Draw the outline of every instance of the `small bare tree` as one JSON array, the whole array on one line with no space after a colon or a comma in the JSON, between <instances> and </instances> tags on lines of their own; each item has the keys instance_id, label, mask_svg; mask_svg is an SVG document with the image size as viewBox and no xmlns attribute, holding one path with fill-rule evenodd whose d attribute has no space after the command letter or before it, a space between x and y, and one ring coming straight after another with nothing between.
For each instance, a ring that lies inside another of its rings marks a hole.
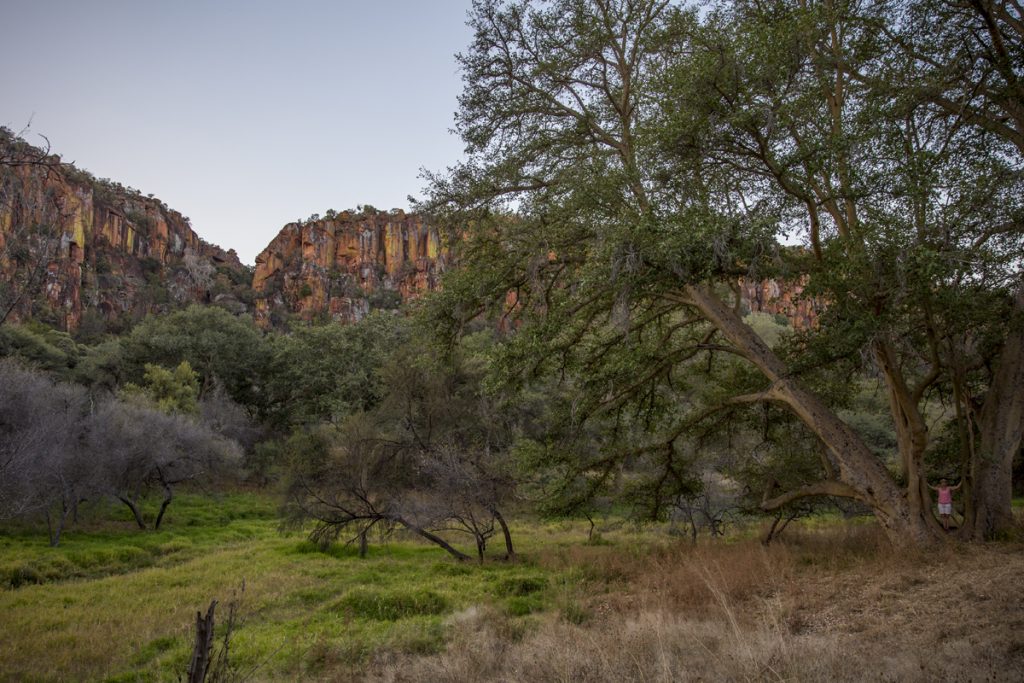
<instances>
[{"instance_id":1,"label":"small bare tree","mask_svg":"<svg viewBox=\"0 0 1024 683\"><path fill-rule=\"evenodd\" d=\"M238 460L238 446L184 415L167 414L146 406L130 404L111 398L91 398L81 386L53 382L43 375L7 362L0 363L0 518L44 518L47 524L52 545L57 545L66 526L84 500L110 496L127 505L140 528L146 528L139 500L147 490L158 487L165 493L153 525L158 529L178 483L216 476Z\"/></svg>"},{"instance_id":2,"label":"small bare tree","mask_svg":"<svg viewBox=\"0 0 1024 683\"><path fill-rule=\"evenodd\" d=\"M374 528L386 534L397 528L402 528L442 548L458 560L468 560L468 556L430 530L437 522L435 505L425 502L429 484L420 476L414 452L383 440L367 416L358 414L344 424L340 431L325 427L303 436L301 449L293 443L291 458L291 479L284 509L286 526L298 528L313 520L317 523L310 535L311 540L324 547L347 534L346 543L358 542L364 547L366 536Z\"/></svg>"},{"instance_id":3,"label":"small bare tree","mask_svg":"<svg viewBox=\"0 0 1024 683\"><path fill-rule=\"evenodd\" d=\"M153 523L154 529L159 529L165 514L173 499L175 485L216 476L223 468L240 459L237 444L217 435L207 427L182 414L168 414L147 406L111 400L102 405L89 419L85 441L90 452L96 455L105 470L103 481L107 493L123 503L130 509L139 528L147 528L139 504L140 498L152 488L163 490L163 498Z\"/></svg>"},{"instance_id":4,"label":"small bare tree","mask_svg":"<svg viewBox=\"0 0 1024 683\"><path fill-rule=\"evenodd\" d=\"M51 545L57 546L67 523L76 513L81 502L97 492L101 485L99 472L80 438L89 407L88 395L82 387L54 383L45 377L7 362L0 364L0 517L42 517L46 520Z\"/></svg>"}]
</instances>

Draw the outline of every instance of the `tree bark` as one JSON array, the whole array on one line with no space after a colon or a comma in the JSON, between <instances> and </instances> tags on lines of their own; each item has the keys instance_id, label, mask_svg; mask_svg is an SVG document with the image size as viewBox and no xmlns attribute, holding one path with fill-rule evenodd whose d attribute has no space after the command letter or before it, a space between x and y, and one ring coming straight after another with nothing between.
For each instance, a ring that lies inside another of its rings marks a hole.
<instances>
[{"instance_id":1,"label":"tree bark","mask_svg":"<svg viewBox=\"0 0 1024 683\"><path fill-rule=\"evenodd\" d=\"M1014 523L1011 504L1012 496L1012 466L1014 457L1020 451L1024 434L1024 287L1016 293L1013 319L996 368L993 381L984 402L979 420L980 448L972 463L970 503L967 507L963 535L975 539L988 539L1010 530Z\"/></svg>"},{"instance_id":2,"label":"tree bark","mask_svg":"<svg viewBox=\"0 0 1024 683\"><path fill-rule=\"evenodd\" d=\"M506 560L515 561L516 557L510 530L506 522L503 517L497 509L492 509L492 513L498 522L503 534L506 548Z\"/></svg>"},{"instance_id":3,"label":"tree bark","mask_svg":"<svg viewBox=\"0 0 1024 683\"><path fill-rule=\"evenodd\" d=\"M64 503L62 503L60 515L58 516L55 526L51 520L51 515L48 508L46 512L46 518L49 535L50 547L58 547L60 540L68 518L70 514L70 508Z\"/></svg>"},{"instance_id":4,"label":"tree bark","mask_svg":"<svg viewBox=\"0 0 1024 683\"><path fill-rule=\"evenodd\" d=\"M928 443L928 432L927 425L919 407L920 397L908 387L898 367L895 354L889 341L881 340L875 344L875 356L887 388L890 410L897 437L898 450L902 471L906 484L907 501L912 514L921 518L936 534L940 527L931 509L931 492L928 485L924 465L924 456Z\"/></svg>"},{"instance_id":5,"label":"tree bark","mask_svg":"<svg viewBox=\"0 0 1024 683\"><path fill-rule=\"evenodd\" d=\"M161 478L161 483L165 491L165 496L154 523L154 529L159 530L162 520L166 510L171 503L173 496L173 491L170 484L165 480Z\"/></svg>"},{"instance_id":6,"label":"tree bark","mask_svg":"<svg viewBox=\"0 0 1024 683\"><path fill-rule=\"evenodd\" d=\"M137 524L139 529L145 530L146 526L142 515L135 501L122 496L118 496L118 499L128 507L131 511Z\"/></svg>"},{"instance_id":7,"label":"tree bark","mask_svg":"<svg viewBox=\"0 0 1024 683\"><path fill-rule=\"evenodd\" d=\"M937 533L917 511L913 510L889 473L856 433L816 396L805 389L789 375L788 369L755 332L715 294L703 285L686 285L685 294L689 302L772 383L769 393L772 399L782 403L814 433L828 449L838 466L838 480L849 487L849 496L870 506L891 541L895 544L927 545L936 541Z\"/></svg>"}]
</instances>

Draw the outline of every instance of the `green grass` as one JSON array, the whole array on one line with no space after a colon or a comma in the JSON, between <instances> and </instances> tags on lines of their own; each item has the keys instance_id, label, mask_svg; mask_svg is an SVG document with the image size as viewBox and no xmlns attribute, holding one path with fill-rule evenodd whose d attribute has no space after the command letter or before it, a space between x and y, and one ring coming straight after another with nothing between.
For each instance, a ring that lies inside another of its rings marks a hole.
<instances>
[{"instance_id":1,"label":"green grass","mask_svg":"<svg viewBox=\"0 0 1024 683\"><path fill-rule=\"evenodd\" d=\"M242 620L231 641L232 661L243 671L259 667L258 679L292 679L357 668L378 652L432 653L444 649L453 614L477 605L490 605L527 627L534 613L550 611L575 621L584 617L565 592L581 591L592 578L577 570L545 568L530 561L535 551L567 552L585 538L581 525L559 523L516 530L523 562L457 563L440 549L398 536L386 544L371 545L368 557L360 560L355 549L337 545L322 553L299 533L279 533L275 500L266 496L241 493L213 498L196 495L177 496L160 531L139 531L121 508L105 505L89 511L64 537L59 548L48 548L45 530L22 528L0 530L0 610L5 638L0 639L0 680L75 680L150 681L177 680L187 665L194 614L217 598L222 622L227 604L245 581L239 612Z\"/></svg>"},{"instance_id":2,"label":"green grass","mask_svg":"<svg viewBox=\"0 0 1024 683\"><path fill-rule=\"evenodd\" d=\"M445 551L398 533L388 542L371 544L367 558L359 558L355 548L338 544L323 552L298 532L280 533L276 499L266 495L241 493L212 497L195 494L177 496L160 531L139 531L123 507L104 504L84 511L57 548L49 548L44 528L0 528L0 610L4 637L0 639L0 681L50 680L175 681L186 671L196 613L218 599L218 637L222 636L228 603L238 597L240 621L231 640L231 660L241 672L257 671L254 680L283 680L354 677L380 655L435 653L445 649L466 614L484 614L501 621L501 632L523 638L547 618L575 625L589 621L594 599L629 583L635 570L657 559L661 548L681 547L663 528L639 529L629 524L603 525L601 544L587 544L587 521L555 521L513 525L520 561L455 562ZM804 522L808 531L831 522L825 518ZM468 552L467 538L450 538Z\"/></svg>"},{"instance_id":3,"label":"green grass","mask_svg":"<svg viewBox=\"0 0 1024 683\"><path fill-rule=\"evenodd\" d=\"M277 526L276 507L269 498L241 494L225 495L214 498L186 494L178 496L167 512L160 531L139 532L124 506L105 504L84 510L79 524L64 534L59 548L50 548L45 531L28 527L9 529L0 534L0 589L72 579L93 578L134 571L143 568L181 563L206 552L212 547L221 547L264 537Z\"/></svg>"}]
</instances>

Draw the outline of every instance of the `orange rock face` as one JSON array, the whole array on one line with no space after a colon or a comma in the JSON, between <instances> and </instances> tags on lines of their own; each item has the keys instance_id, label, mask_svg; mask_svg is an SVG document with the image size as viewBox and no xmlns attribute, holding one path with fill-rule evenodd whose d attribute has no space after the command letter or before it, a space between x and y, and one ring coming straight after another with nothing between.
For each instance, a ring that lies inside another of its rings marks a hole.
<instances>
[{"instance_id":1,"label":"orange rock face","mask_svg":"<svg viewBox=\"0 0 1024 683\"><path fill-rule=\"evenodd\" d=\"M741 295L743 300L752 311L784 316L796 330L810 329L816 326L819 312L825 307L822 301L803 295L807 280L785 281L768 279L754 282L745 280L740 281Z\"/></svg>"},{"instance_id":2,"label":"orange rock face","mask_svg":"<svg viewBox=\"0 0 1024 683\"><path fill-rule=\"evenodd\" d=\"M324 219L286 225L265 250L257 256L253 281L255 316L260 326L269 327L283 323L291 315L308 322L319 319L352 322L362 318L373 308L393 308L439 286L440 275L448 265L449 251L443 247L437 230L420 215L369 210L360 214L346 212Z\"/></svg>"},{"instance_id":3,"label":"orange rock face","mask_svg":"<svg viewBox=\"0 0 1024 683\"><path fill-rule=\"evenodd\" d=\"M136 319L145 314L188 303L211 301L219 272L235 271L235 281L247 277L235 253L204 242L192 229L186 218L154 198L106 181L100 181L68 165L59 163L59 157L49 157L46 164L4 165L0 170L0 284L5 287L6 302L15 304L10 319L39 318L67 330L76 330L89 310L109 322ZM4 133L0 145L5 159L17 159L19 154L38 155L38 151Z\"/></svg>"}]
</instances>

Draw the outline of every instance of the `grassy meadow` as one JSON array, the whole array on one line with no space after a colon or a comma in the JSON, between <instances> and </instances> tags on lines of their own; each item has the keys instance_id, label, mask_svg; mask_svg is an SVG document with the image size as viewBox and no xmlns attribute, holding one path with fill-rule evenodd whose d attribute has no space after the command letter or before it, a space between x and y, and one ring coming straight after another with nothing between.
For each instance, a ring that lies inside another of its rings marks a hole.
<instances>
[{"instance_id":1,"label":"grassy meadow","mask_svg":"<svg viewBox=\"0 0 1024 683\"><path fill-rule=\"evenodd\" d=\"M1024 674L1024 547L1016 543L950 547L928 555L904 554L890 548L872 523L827 519L805 522L766 550L750 532L692 545L655 528L612 525L587 544L586 522L522 523L515 527L521 557L519 562L457 563L441 550L403 537L372 546L366 559L342 545L322 553L296 532L280 534L274 499L249 492L212 498L195 494L177 498L161 531L138 531L117 506L92 509L55 549L40 530L11 528L0 534L0 679L14 681L177 681L187 667L195 613L217 598L220 635L231 599L237 599L239 619L230 642L231 680L534 681L625 680L1019 680Z\"/></svg>"}]
</instances>

